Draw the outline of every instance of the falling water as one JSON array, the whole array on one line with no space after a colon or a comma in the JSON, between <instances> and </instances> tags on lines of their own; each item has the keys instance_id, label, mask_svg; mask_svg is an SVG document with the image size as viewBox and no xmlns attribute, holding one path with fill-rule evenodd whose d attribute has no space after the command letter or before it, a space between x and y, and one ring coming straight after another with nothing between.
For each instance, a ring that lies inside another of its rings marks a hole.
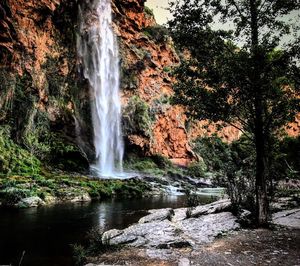
<instances>
[{"instance_id":1,"label":"falling water","mask_svg":"<svg viewBox=\"0 0 300 266\"><path fill-rule=\"evenodd\" d=\"M89 81L91 98L92 119L94 131L95 164L90 167L98 175L104 177L113 177L122 174L123 145L121 127L121 108L119 92L119 61L117 41L112 28L112 15L111 0L87 0L80 6L79 11L80 29L77 44L78 55L82 62L84 77Z\"/></svg>"}]
</instances>

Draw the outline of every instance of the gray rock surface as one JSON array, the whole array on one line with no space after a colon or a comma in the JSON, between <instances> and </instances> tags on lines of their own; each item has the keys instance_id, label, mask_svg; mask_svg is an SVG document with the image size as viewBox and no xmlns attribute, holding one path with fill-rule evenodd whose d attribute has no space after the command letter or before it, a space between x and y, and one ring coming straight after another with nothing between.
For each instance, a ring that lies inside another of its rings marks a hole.
<instances>
[{"instance_id":1,"label":"gray rock surface","mask_svg":"<svg viewBox=\"0 0 300 266\"><path fill-rule=\"evenodd\" d=\"M161 209L148 211L152 213L148 215L143 217L139 220L139 223L146 223L156 221L162 221L168 219L170 220L174 214L174 213L173 209L169 208L165 209Z\"/></svg>"},{"instance_id":2,"label":"gray rock surface","mask_svg":"<svg viewBox=\"0 0 300 266\"><path fill-rule=\"evenodd\" d=\"M273 223L279 225L295 228L300 229L300 208L296 209L288 210L278 212L273 215Z\"/></svg>"},{"instance_id":3,"label":"gray rock surface","mask_svg":"<svg viewBox=\"0 0 300 266\"><path fill-rule=\"evenodd\" d=\"M223 200L213 204L202 206L201 212L210 214L200 215L198 211L197 217L189 218L186 217L186 208L175 209L174 211L171 209L163 209L155 211L152 210L153 213L140 219L139 223L133 225L123 230L117 230L115 229L105 232L102 237L102 242L111 245L118 245L123 244L134 247L140 247L164 249L174 247L178 247L196 246L213 241L216 236L228 231L238 229L240 226L235 216L228 212L212 213L215 212L219 212L225 206L227 209L229 206L228 201ZM170 215L174 214L173 218L170 222Z\"/></svg>"},{"instance_id":4,"label":"gray rock surface","mask_svg":"<svg viewBox=\"0 0 300 266\"><path fill-rule=\"evenodd\" d=\"M197 244L201 244L208 243L214 240L214 238L223 233L228 231L237 229L241 226L237 223L237 218L229 212L220 213L204 215L198 218L192 218L183 220L178 223L178 228L182 230L187 238L193 241Z\"/></svg>"},{"instance_id":5,"label":"gray rock surface","mask_svg":"<svg viewBox=\"0 0 300 266\"><path fill-rule=\"evenodd\" d=\"M174 209L174 214L172 218L172 222L176 222L181 221L187 218L186 217L186 216L188 208L177 208L179 209Z\"/></svg>"},{"instance_id":6,"label":"gray rock surface","mask_svg":"<svg viewBox=\"0 0 300 266\"><path fill-rule=\"evenodd\" d=\"M87 202L91 201L91 198L89 194L87 193L82 193L79 195L74 197L69 201L74 202Z\"/></svg>"},{"instance_id":7,"label":"gray rock surface","mask_svg":"<svg viewBox=\"0 0 300 266\"><path fill-rule=\"evenodd\" d=\"M21 199L16 205L16 207L21 208L26 208L37 207L43 205L45 205L45 202L40 198L36 196L31 196L33 197L29 197Z\"/></svg>"},{"instance_id":8,"label":"gray rock surface","mask_svg":"<svg viewBox=\"0 0 300 266\"><path fill-rule=\"evenodd\" d=\"M198 217L202 215L210 214L219 212L227 210L231 207L231 201L228 199L223 199L225 200L220 200L209 204L196 207L191 213L191 217Z\"/></svg>"}]
</instances>

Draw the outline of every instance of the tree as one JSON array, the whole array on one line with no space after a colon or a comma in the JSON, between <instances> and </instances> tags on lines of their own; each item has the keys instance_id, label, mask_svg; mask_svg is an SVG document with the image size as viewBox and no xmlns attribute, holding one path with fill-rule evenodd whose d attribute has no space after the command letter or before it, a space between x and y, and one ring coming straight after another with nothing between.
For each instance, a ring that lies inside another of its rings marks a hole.
<instances>
[{"instance_id":1,"label":"tree","mask_svg":"<svg viewBox=\"0 0 300 266\"><path fill-rule=\"evenodd\" d=\"M175 86L175 101L185 106L189 115L199 120L206 119L213 121L223 121L241 130L255 144L256 158L256 215L258 225L263 226L268 224L268 182L272 179L269 175L272 140L280 129L295 117L296 113L300 111L299 104L299 86L300 82L299 57L299 47L300 39L296 36L284 45L279 46L284 36L291 36L292 32L299 33L299 29L285 18L300 8L300 0L202 0L182 1L178 0L170 2L170 10L174 18L168 22L169 29L178 48L183 53L181 65L175 70L175 75L178 81ZM217 20L225 24L229 23L231 30L217 29L216 24Z\"/></svg>"}]
</instances>

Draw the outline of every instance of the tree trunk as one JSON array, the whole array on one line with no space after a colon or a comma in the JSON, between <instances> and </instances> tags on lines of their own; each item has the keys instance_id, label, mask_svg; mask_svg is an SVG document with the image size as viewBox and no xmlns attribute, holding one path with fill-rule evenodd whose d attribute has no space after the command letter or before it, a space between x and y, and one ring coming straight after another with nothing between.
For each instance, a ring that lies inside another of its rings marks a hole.
<instances>
[{"instance_id":1,"label":"tree trunk","mask_svg":"<svg viewBox=\"0 0 300 266\"><path fill-rule=\"evenodd\" d=\"M267 159L268 159L267 149L266 149L268 140L267 139L267 135L264 131L264 112L266 109L264 104L264 100L260 76L261 70L260 68L261 58L259 46L259 37L258 14L258 4L257 0L250 0L250 5L251 21L250 25L251 29L251 49L253 68L253 72L251 76L252 86L253 91L255 96L254 104L255 108L255 129L254 136L255 134L256 157L256 180L255 184L256 190L256 218L258 226L266 226L268 223L268 215L269 211L268 206L267 183L268 169Z\"/></svg>"},{"instance_id":2,"label":"tree trunk","mask_svg":"<svg viewBox=\"0 0 300 266\"><path fill-rule=\"evenodd\" d=\"M267 189L267 185L268 167L267 160L268 156L266 153L266 139L264 135L262 124L263 121L261 116L262 112L259 111L260 104L255 107L259 109L257 111L256 124L255 138L256 152L256 181L255 185L256 191L256 218L258 226L267 226L268 222L268 218L269 211Z\"/></svg>"}]
</instances>

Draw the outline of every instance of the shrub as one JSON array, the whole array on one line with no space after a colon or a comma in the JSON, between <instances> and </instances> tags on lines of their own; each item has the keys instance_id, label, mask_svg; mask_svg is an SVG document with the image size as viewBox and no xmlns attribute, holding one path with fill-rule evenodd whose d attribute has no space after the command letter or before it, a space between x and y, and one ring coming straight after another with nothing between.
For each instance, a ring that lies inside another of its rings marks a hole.
<instances>
[{"instance_id":1,"label":"shrub","mask_svg":"<svg viewBox=\"0 0 300 266\"><path fill-rule=\"evenodd\" d=\"M103 230L98 227L94 227L88 231L86 236L88 241L89 251L92 252L96 251L103 247L102 239L103 231Z\"/></svg>"},{"instance_id":2,"label":"shrub","mask_svg":"<svg viewBox=\"0 0 300 266\"><path fill-rule=\"evenodd\" d=\"M208 169L208 171L226 171L227 166L231 163L231 151L229 145L223 142L220 138L216 136L211 136L213 137L208 137L200 138L196 139L194 143L193 144L193 150L203 158L204 162Z\"/></svg>"},{"instance_id":3,"label":"shrub","mask_svg":"<svg viewBox=\"0 0 300 266\"><path fill-rule=\"evenodd\" d=\"M39 173L41 164L39 160L35 156L24 149L15 143L10 137L10 132L9 127L0 127L0 172L7 174L12 174L33 175Z\"/></svg>"},{"instance_id":4,"label":"shrub","mask_svg":"<svg viewBox=\"0 0 300 266\"><path fill-rule=\"evenodd\" d=\"M206 165L205 165L204 161L201 160L201 161L190 164L187 170L187 174L192 177L197 178L201 178L205 176Z\"/></svg>"},{"instance_id":5,"label":"shrub","mask_svg":"<svg viewBox=\"0 0 300 266\"><path fill-rule=\"evenodd\" d=\"M300 136L295 138L291 137L286 137L280 140L274 145L277 148L273 152L273 164L271 169L271 173L274 178L278 180L283 178L300 179Z\"/></svg>"},{"instance_id":6,"label":"shrub","mask_svg":"<svg viewBox=\"0 0 300 266\"><path fill-rule=\"evenodd\" d=\"M19 202L22 199L31 196L31 191L28 189L15 188L11 187L12 188L7 188L3 190L1 190L0 195L0 199L1 197L4 203L4 204L10 206L15 204Z\"/></svg>"},{"instance_id":7,"label":"shrub","mask_svg":"<svg viewBox=\"0 0 300 266\"><path fill-rule=\"evenodd\" d=\"M151 130L153 121L151 120L150 115L149 107L147 103L142 100L137 96L132 96L134 97L131 97L128 103L123 112L123 129L125 134L128 135L133 134L137 134L142 135L147 137L151 137Z\"/></svg>"},{"instance_id":8,"label":"shrub","mask_svg":"<svg viewBox=\"0 0 300 266\"><path fill-rule=\"evenodd\" d=\"M151 26L144 29L144 34L149 37L153 39L154 39L155 42L159 43L163 43L167 41L169 34L169 33L168 29L160 25L154 25L156 26Z\"/></svg>"},{"instance_id":9,"label":"shrub","mask_svg":"<svg viewBox=\"0 0 300 266\"><path fill-rule=\"evenodd\" d=\"M153 10L146 6L145 5L144 10L145 14L149 16L154 17L154 13Z\"/></svg>"},{"instance_id":10,"label":"shrub","mask_svg":"<svg viewBox=\"0 0 300 266\"><path fill-rule=\"evenodd\" d=\"M86 261L86 251L84 247L82 245L74 244L75 245L71 245L73 253L73 259L74 265L79 266L83 266Z\"/></svg>"},{"instance_id":11,"label":"shrub","mask_svg":"<svg viewBox=\"0 0 300 266\"><path fill-rule=\"evenodd\" d=\"M173 164L172 163L169 159L162 155L158 154L151 156L152 161L161 169L168 169L173 168Z\"/></svg>"},{"instance_id":12,"label":"shrub","mask_svg":"<svg viewBox=\"0 0 300 266\"><path fill-rule=\"evenodd\" d=\"M255 178L254 170L255 156L254 149L247 138L241 137L241 139L230 144L224 143L219 137L214 136L212 137L198 138L194 144L194 150L198 155L202 157L205 164L208 170L213 173L215 184L227 187L227 191L234 205L238 208L244 207L250 210L255 205L253 204L254 200L253 195L255 195L254 190L254 176ZM200 171L201 167L195 167L194 171Z\"/></svg>"}]
</instances>

